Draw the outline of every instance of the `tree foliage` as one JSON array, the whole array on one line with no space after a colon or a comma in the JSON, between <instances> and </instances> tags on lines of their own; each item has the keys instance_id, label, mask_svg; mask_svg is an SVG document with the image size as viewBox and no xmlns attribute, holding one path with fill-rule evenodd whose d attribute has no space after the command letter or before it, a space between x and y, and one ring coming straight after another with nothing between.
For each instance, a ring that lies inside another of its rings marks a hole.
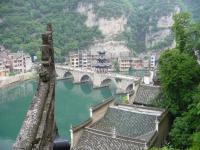
<instances>
[{"instance_id":1,"label":"tree foliage","mask_svg":"<svg viewBox=\"0 0 200 150\"><path fill-rule=\"evenodd\" d=\"M180 14L174 17L175 21L173 29L174 33L175 31L177 45L175 49L165 51L161 56L159 62L159 71L160 75L161 85L163 89L165 98L164 102L164 106L168 108L172 114L174 120L170 134L170 142L172 147L179 149L185 149L196 150L197 146L199 149L200 141L199 140L200 124L200 66L194 56L194 50L198 48L199 38L200 40L199 28L199 24L192 22L190 16L186 13Z\"/></svg>"},{"instance_id":2,"label":"tree foliage","mask_svg":"<svg viewBox=\"0 0 200 150\"><path fill-rule=\"evenodd\" d=\"M187 109L187 106L191 103L190 92L197 86L200 81L200 68L195 59L189 55L184 53L181 53L179 50L175 49L173 50L169 50L162 54L159 61L159 71L161 82L161 84L165 94L165 96L167 99L167 104L171 110L172 114L180 114Z\"/></svg>"},{"instance_id":3,"label":"tree foliage","mask_svg":"<svg viewBox=\"0 0 200 150\"><path fill-rule=\"evenodd\" d=\"M173 30L175 34L176 43L179 50L182 52L184 51L186 46L186 43L187 39L186 41L187 36L186 34L187 30L191 23L190 14L188 13L184 13L182 14L178 14L174 16L174 21L175 21L173 26Z\"/></svg>"},{"instance_id":4,"label":"tree foliage","mask_svg":"<svg viewBox=\"0 0 200 150\"><path fill-rule=\"evenodd\" d=\"M186 149L184 148L192 146L193 148L199 146L200 144L199 136L200 128L200 105L200 83L199 85L191 95L192 100L191 104L188 105L187 110L188 111L183 112L180 116L175 119L173 127L170 133L171 141L174 147L181 149Z\"/></svg>"},{"instance_id":5,"label":"tree foliage","mask_svg":"<svg viewBox=\"0 0 200 150\"><path fill-rule=\"evenodd\" d=\"M173 26L173 30L175 34L176 40L176 46L181 52L185 52L189 54L194 56L194 52L197 50L200 50L200 24L196 23L193 23L191 17L189 13L183 13L174 16L174 20L175 22Z\"/></svg>"}]
</instances>

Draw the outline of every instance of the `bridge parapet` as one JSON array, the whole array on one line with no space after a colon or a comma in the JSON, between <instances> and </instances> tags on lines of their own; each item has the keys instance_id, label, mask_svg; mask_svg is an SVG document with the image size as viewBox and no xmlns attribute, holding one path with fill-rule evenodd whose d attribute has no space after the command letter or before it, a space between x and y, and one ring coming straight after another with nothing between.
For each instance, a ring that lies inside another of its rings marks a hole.
<instances>
[{"instance_id":1,"label":"bridge parapet","mask_svg":"<svg viewBox=\"0 0 200 150\"><path fill-rule=\"evenodd\" d=\"M17 137L16 142L13 146L13 150L49 150L53 149L53 141L57 133L57 130L54 118L54 113L55 91L55 74L54 55L52 33L52 29L50 23L47 27L47 30L45 34L42 34L42 42L43 40L42 49L42 63L41 68L39 74L39 79L38 88L26 116L20 131Z\"/></svg>"}]
</instances>

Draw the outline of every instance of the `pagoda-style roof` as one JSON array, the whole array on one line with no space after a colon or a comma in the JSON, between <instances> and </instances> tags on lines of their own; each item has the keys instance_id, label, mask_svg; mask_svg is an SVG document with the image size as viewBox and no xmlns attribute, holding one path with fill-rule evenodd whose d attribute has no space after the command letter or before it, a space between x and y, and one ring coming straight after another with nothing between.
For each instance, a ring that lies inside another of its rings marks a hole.
<instances>
[{"instance_id":1,"label":"pagoda-style roof","mask_svg":"<svg viewBox=\"0 0 200 150\"><path fill-rule=\"evenodd\" d=\"M102 62L103 63L107 61L107 59L105 58L97 58L97 59L98 62Z\"/></svg>"},{"instance_id":2,"label":"pagoda-style roof","mask_svg":"<svg viewBox=\"0 0 200 150\"><path fill-rule=\"evenodd\" d=\"M102 51L98 51L98 54L101 55L105 55L106 52L103 50Z\"/></svg>"},{"instance_id":3,"label":"pagoda-style roof","mask_svg":"<svg viewBox=\"0 0 200 150\"><path fill-rule=\"evenodd\" d=\"M106 68L111 67L111 64L107 63L98 63L94 65L93 66L93 67L100 68Z\"/></svg>"}]
</instances>

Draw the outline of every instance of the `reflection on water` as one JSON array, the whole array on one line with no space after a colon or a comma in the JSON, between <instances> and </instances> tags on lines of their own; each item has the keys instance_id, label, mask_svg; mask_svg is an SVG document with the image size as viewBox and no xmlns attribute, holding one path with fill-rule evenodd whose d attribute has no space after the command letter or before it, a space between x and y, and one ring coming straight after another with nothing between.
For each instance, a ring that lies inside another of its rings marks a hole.
<instances>
[{"instance_id":1,"label":"reflection on water","mask_svg":"<svg viewBox=\"0 0 200 150\"><path fill-rule=\"evenodd\" d=\"M14 140L6 139L1 139L0 137L0 150L11 150L12 148L13 143L16 142Z\"/></svg>"},{"instance_id":2,"label":"reflection on water","mask_svg":"<svg viewBox=\"0 0 200 150\"><path fill-rule=\"evenodd\" d=\"M30 104L36 88L36 82L32 81L28 81L20 84L14 85L12 87L8 87L0 90L0 140L0 150L10 150L12 145L15 140L23 121L26 114L28 108Z\"/></svg>"},{"instance_id":3,"label":"reflection on water","mask_svg":"<svg viewBox=\"0 0 200 150\"><path fill-rule=\"evenodd\" d=\"M74 80L68 79L67 82L63 82L65 88L69 90L72 90L74 86L73 81Z\"/></svg>"},{"instance_id":4,"label":"reflection on water","mask_svg":"<svg viewBox=\"0 0 200 150\"><path fill-rule=\"evenodd\" d=\"M86 95L91 93L93 89L93 86L91 82L87 82L83 83L80 85L82 92L86 94Z\"/></svg>"},{"instance_id":5,"label":"reflection on water","mask_svg":"<svg viewBox=\"0 0 200 150\"><path fill-rule=\"evenodd\" d=\"M75 125L85 120L89 117L89 108L94 105L99 103L108 97L112 96L112 92L108 89L110 88L93 89L91 83L77 84L73 84L73 80L60 80L62 81L57 81L56 88L55 116L60 135L65 138L70 138L69 130L71 125ZM13 144L20 129L28 108L31 102L36 90L37 86L37 82L33 81L28 81L23 83L11 86L0 90L0 126L1 124L0 131L0 150L10 150Z\"/></svg>"},{"instance_id":6,"label":"reflection on water","mask_svg":"<svg viewBox=\"0 0 200 150\"><path fill-rule=\"evenodd\" d=\"M104 99L108 98L108 95L114 95L115 91L111 90L107 87L103 87L105 88L100 88L101 95L102 95Z\"/></svg>"},{"instance_id":7,"label":"reflection on water","mask_svg":"<svg viewBox=\"0 0 200 150\"><path fill-rule=\"evenodd\" d=\"M11 87L5 88L0 90L0 104L7 102L13 101L16 100L16 97L20 100L22 100L26 97L28 96L32 96L34 91L33 92L33 87L35 83L35 81L33 85L33 81L31 83L30 81L23 83L24 84L9 86Z\"/></svg>"},{"instance_id":8,"label":"reflection on water","mask_svg":"<svg viewBox=\"0 0 200 150\"><path fill-rule=\"evenodd\" d=\"M69 80L64 80L66 81L59 82L57 83L56 92L56 122L61 136L69 139L70 137L69 130L71 125L76 125L85 120L88 119L89 115L89 108L94 105L101 102L102 101L106 98L110 97L112 95L111 91L107 88L95 89L92 88L92 84L90 83L78 84L74 84ZM73 88L71 88L72 86L73 84Z\"/></svg>"}]
</instances>

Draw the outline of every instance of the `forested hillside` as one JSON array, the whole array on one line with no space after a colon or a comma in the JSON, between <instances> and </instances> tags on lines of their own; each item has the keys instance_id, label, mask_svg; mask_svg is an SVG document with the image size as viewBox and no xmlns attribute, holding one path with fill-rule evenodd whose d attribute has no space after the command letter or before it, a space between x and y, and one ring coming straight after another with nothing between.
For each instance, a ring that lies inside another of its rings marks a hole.
<instances>
[{"instance_id":1,"label":"forested hillside","mask_svg":"<svg viewBox=\"0 0 200 150\"><path fill-rule=\"evenodd\" d=\"M53 24L54 32L54 45L57 56L61 56L71 49L76 49L79 47L86 47L90 44L88 41L92 42L95 37L100 37L101 33L97 29L96 27L88 28L84 24L86 17L74 11L70 11L72 6L74 5L74 2L70 3L69 1L63 0L56 1L52 0L5 0L1 0L0 11L0 26L1 24L0 33L1 33L0 40L0 44L4 45L14 51L23 50L28 52L33 55L39 52L40 39L40 35L44 29L46 23L50 22Z\"/></svg>"},{"instance_id":2,"label":"forested hillside","mask_svg":"<svg viewBox=\"0 0 200 150\"><path fill-rule=\"evenodd\" d=\"M92 6L92 8L88 7L88 9L92 9L96 17L94 21L98 21L99 18L112 19L116 19L123 16L125 18L126 22L123 27L123 31L111 38L116 41L124 41L126 47L130 50L136 52L140 52L148 50L153 50L160 49L171 46L174 38L169 29L170 27L172 15L176 10L176 8L183 8L183 3L179 0L136 0L56 0L58 1L50 0L0 0L0 45L3 45L13 51L22 50L28 52L32 55L39 54L40 37L40 33L44 30L45 24L51 22L54 28L54 45L56 53L56 58L61 60L70 50L86 49L91 46L94 42L105 38L105 37L98 23L88 27L86 23L88 16L78 11L77 10L81 3L87 6ZM162 23L165 18L169 21L166 25ZM189 7L196 15L196 11L193 11L193 4Z\"/></svg>"}]
</instances>

